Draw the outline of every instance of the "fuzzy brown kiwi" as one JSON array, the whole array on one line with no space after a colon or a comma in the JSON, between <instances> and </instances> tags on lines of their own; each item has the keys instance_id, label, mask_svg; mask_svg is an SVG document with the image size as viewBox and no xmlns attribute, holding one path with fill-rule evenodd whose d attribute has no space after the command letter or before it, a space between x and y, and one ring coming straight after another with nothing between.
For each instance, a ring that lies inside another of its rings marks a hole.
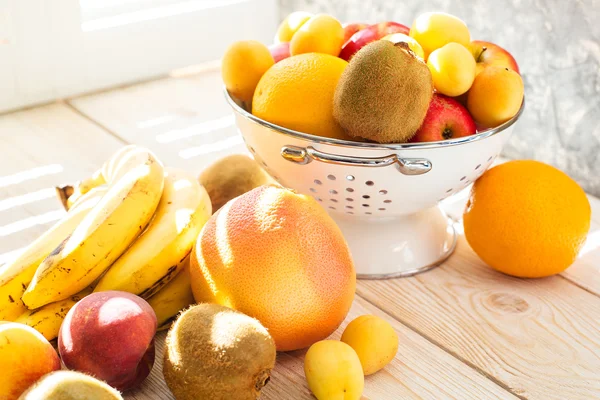
<instances>
[{"instance_id":1,"label":"fuzzy brown kiwi","mask_svg":"<svg viewBox=\"0 0 600 400\"><path fill-rule=\"evenodd\" d=\"M420 127L426 115L433 92L433 81L427 65L414 54L404 42L395 44L386 40L379 40L366 45L356 53L343 73L337 86L334 98L334 117L348 135L367 139L380 143L402 143L408 141Z\"/></svg>"},{"instance_id":2,"label":"fuzzy brown kiwi","mask_svg":"<svg viewBox=\"0 0 600 400\"><path fill-rule=\"evenodd\" d=\"M123 400L121 394L115 389L104 382L79 372L62 370L50 373L44 376L19 397L19 400L78 400L82 399L91 400Z\"/></svg>"},{"instance_id":3,"label":"fuzzy brown kiwi","mask_svg":"<svg viewBox=\"0 0 600 400\"><path fill-rule=\"evenodd\" d=\"M207 399L216 400L254 400L259 397L261 389L268 383L276 357L276 346L268 332L257 320L239 312L219 305L203 303L191 307L181 313L167 334L163 368L165 381L177 400Z\"/></svg>"},{"instance_id":4,"label":"fuzzy brown kiwi","mask_svg":"<svg viewBox=\"0 0 600 400\"><path fill-rule=\"evenodd\" d=\"M211 200L213 214L230 200L251 190L264 184L273 183L271 179L255 160L243 154L235 154L224 157L209 166L199 175L199 181L206 189Z\"/></svg>"}]
</instances>

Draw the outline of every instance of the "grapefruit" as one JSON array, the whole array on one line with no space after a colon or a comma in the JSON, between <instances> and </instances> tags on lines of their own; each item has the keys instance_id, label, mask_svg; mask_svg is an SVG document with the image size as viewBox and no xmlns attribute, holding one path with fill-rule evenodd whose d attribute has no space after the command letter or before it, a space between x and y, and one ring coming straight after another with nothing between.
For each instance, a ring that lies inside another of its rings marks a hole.
<instances>
[{"instance_id":1,"label":"grapefruit","mask_svg":"<svg viewBox=\"0 0 600 400\"><path fill-rule=\"evenodd\" d=\"M299 194L287 189L273 186L261 186L227 203L208 221L198 239L191 256L190 271L194 296L197 302L215 303L232 308L257 319L268 329L274 340L278 351L288 351L304 348L327 337L336 330L348 313L355 295L356 276L353 262L347 245L340 230L328 214L312 197Z\"/></svg>"}]
</instances>

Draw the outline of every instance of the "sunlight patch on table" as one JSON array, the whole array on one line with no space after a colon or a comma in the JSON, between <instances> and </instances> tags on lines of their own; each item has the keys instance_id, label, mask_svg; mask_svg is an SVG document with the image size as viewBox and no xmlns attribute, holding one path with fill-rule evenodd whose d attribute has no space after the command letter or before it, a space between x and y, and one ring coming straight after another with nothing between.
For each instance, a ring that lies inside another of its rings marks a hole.
<instances>
[{"instance_id":1,"label":"sunlight patch on table","mask_svg":"<svg viewBox=\"0 0 600 400\"><path fill-rule=\"evenodd\" d=\"M35 226L42 225L59 220L61 218L67 213L62 209L57 210L51 211L43 214L26 218L0 227L0 237L5 237L15 233L21 231L28 229Z\"/></svg>"},{"instance_id":2,"label":"sunlight patch on table","mask_svg":"<svg viewBox=\"0 0 600 400\"><path fill-rule=\"evenodd\" d=\"M158 117L141 121L136 124L137 129L146 129L155 127L178 119L180 116L173 114L169 114Z\"/></svg>"},{"instance_id":3,"label":"sunlight patch on table","mask_svg":"<svg viewBox=\"0 0 600 400\"><path fill-rule=\"evenodd\" d=\"M54 197L56 196L56 191L52 188L47 188L36 191L28 193L21 195L11 197L6 199L0 200L0 211L4 211L19 206L21 206L32 203L42 200Z\"/></svg>"},{"instance_id":4,"label":"sunlight patch on table","mask_svg":"<svg viewBox=\"0 0 600 400\"><path fill-rule=\"evenodd\" d=\"M189 159L198 156L212 153L225 150L243 143L242 136L236 135L226 139L212 143L186 149L179 152L179 156L184 159Z\"/></svg>"},{"instance_id":5,"label":"sunlight patch on table","mask_svg":"<svg viewBox=\"0 0 600 400\"><path fill-rule=\"evenodd\" d=\"M233 126L235 121L233 116L231 115L200 123L181 129L176 129L157 135L156 139L158 143L170 143L182 139L202 135L221 129Z\"/></svg>"},{"instance_id":6,"label":"sunlight patch on table","mask_svg":"<svg viewBox=\"0 0 600 400\"><path fill-rule=\"evenodd\" d=\"M65 169L59 164L51 164L45 166L37 167L27 170L19 172L15 174L2 177L0 177L0 188L6 187L12 185L19 184L26 181L36 179L45 176L61 173Z\"/></svg>"}]
</instances>

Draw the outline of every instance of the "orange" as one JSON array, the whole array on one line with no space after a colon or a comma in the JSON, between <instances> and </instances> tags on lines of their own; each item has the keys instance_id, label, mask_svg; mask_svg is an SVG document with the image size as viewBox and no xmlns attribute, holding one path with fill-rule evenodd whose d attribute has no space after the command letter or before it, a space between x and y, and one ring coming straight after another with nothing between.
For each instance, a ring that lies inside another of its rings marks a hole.
<instances>
[{"instance_id":1,"label":"orange","mask_svg":"<svg viewBox=\"0 0 600 400\"><path fill-rule=\"evenodd\" d=\"M579 185L568 176L556 168L540 162L529 160L507 162L492 168L485 173L474 184L464 215L464 230L467 241L478 256L486 263L496 270L513 276L533 278L550 276L561 272L572 264L585 241L590 227L591 209L588 199Z\"/></svg>"},{"instance_id":2,"label":"orange","mask_svg":"<svg viewBox=\"0 0 600 400\"><path fill-rule=\"evenodd\" d=\"M263 76L257 85L252 104L252 112L255 116L272 123L290 129L319 136L338 138L350 140L345 134L333 117L333 99L335 90L340 77L347 65L346 61L330 55L315 53L308 53L290 57L279 62L269 69Z\"/></svg>"},{"instance_id":3,"label":"orange","mask_svg":"<svg viewBox=\"0 0 600 400\"><path fill-rule=\"evenodd\" d=\"M279 351L289 351L307 347L333 333L345 318L353 301L356 283L355 269L346 243L339 228L327 213L312 197L298 194L290 190L273 186L261 186L229 202L207 221L191 255L190 272L195 301L216 303L232 308L257 319L269 330Z\"/></svg>"},{"instance_id":4,"label":"orange","mask_svg":"<svg viewBox=\"0 0 600 400\"><path fill-rule=\"evenodd\" d=\"M232 96L246 102L251 102L256 87L263 74L274 64L274 60L268 48L263 44L259 42L251 40L235 42L228 48L223 57L222 62L222 78L227 89Z\"/></svg>"}]
</instances>

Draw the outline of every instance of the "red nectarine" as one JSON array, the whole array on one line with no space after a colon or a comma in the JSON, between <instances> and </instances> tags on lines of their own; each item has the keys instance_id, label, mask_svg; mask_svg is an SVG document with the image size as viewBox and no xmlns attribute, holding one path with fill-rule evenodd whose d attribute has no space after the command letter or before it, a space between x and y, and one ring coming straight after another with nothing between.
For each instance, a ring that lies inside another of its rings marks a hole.
<instances>
[{"instance_id":1,"label":"red nectarine","mask_svg":"<svg viewBox=\"0 0 600 400\"><path fill-rule=\"evenodd\" d=\"M408 35L410 28L402 24L394 22L384 22L372 25L355 33L344 45L339 55L339 57L347 61L359 50L367 44L393 33L402 33Z\"/></svg>"},{"instance_id":2,"label":"red nectarine","mask_svg":"<svg viewBox=\"0 0 600 400\"><path fill-rule=\"evenodd\" d=\"M114 291L92 293L80 301L69 311L61 327L58 340L59 352L64 364L67 368L86 373L104 381L119 390L123 391L139 385L148 375L153 367L155 355L154 341L157 325L156 315L150 305L140 297L126 292Z\"/></svg>"}]
</instances>

